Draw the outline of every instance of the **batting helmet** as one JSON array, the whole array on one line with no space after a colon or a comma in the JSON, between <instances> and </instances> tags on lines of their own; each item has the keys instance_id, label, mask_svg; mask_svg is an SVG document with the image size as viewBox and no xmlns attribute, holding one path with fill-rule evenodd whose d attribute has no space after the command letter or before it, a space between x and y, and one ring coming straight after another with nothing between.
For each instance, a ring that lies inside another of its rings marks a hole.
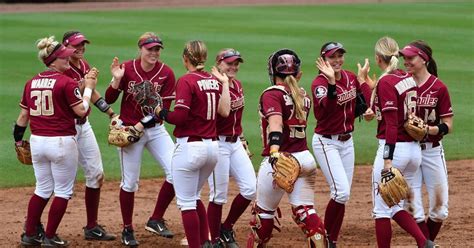
<instances>
[{"instance_id":1,"label":"batting helmet","mask_svg":"<svg viewBox=\"0 0 474 248\"><path fill-rule=\"evenodd\" d=\"M268 71L271 84L274 85L275 81L274 77L277 76L284 78L288 75L292 75L295 76L299 73L300 69L301 62L299 58L295 52L289 49L282 49L275 52L269 56L268 63Z\"/></svg>"}]
</instances>

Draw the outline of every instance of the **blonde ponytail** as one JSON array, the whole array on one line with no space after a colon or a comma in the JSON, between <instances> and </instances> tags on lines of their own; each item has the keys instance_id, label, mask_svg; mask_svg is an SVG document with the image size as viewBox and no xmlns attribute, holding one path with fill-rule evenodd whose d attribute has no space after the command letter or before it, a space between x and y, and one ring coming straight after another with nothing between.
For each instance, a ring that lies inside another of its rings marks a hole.
<instances>
[{"instance_id":1,"label":"blonde ponytail","mask_svg":"<svg viewBox=\"0 0 474 248\"><path fill-rule=\"evenodd\" d=\"M293 75L289 75L285 77L284 82L289 86L291 93L291 94L295 108L295 112L297 119L301 120L305 120L306 118L306 112L304 109L304 100L300 88L296 79Z\"/></svg>"},{"instance_id":2,"label":"blonde ponytail","mask_svg":"<svg viewBox=\"0 0 474 248\"><path fill-rule=\"evenodd\" d=\"M55 41L55 37L53 36L49 36L51 37L46 37L38 40L36 43L36 45L39 50L38 55L38 59L42 62L53 52L55 48L59 43L60 42Z\"/></svg>"}]
</instances>

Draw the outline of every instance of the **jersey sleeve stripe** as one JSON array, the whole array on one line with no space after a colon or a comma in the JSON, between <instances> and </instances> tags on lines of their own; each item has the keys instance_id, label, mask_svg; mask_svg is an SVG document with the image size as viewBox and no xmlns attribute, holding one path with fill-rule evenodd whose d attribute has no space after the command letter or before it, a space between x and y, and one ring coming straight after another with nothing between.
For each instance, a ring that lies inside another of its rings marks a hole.
<instances>
[{"instance_id":1,"label":"jersey sleeve stripe","mask_svg":"<svg viewBox=\"0 0 474 248\"><path fill-rule=\"evenodd\" d=\"M274 115L282 115L282 113L278 112L270 112L266 114L265 117L266 118L267 118Z\"/></svg>"},{"instance_id":2,"label":"jersey sleeve stripe","mask_svg":"<svg viewBox=\"0 0 474 248\"><path fill-rule=\"evenodd\" d=\"M387 108L382 108L382 112L383 111L398 110L398 108L397 107L385 107Z\"/></svg>"},{"instance_id":3,"label":"jersey sleeve stripe","mask_svg":"<svg viewBox=\"0 0 474 248\"><path fill-rule=\"evenodd\" d=\"M79 101L73 103L68 106L72 107L76 106L83 102L83 100L79 100Z\"/></svg>"},{"instance_id":4,"label":"jersey sleeve stripe","mask_svg":"<svg viewBox=\"0 0 474 248\"><path fill-rule=\"evenodd\" d=\"M182 104L177 104L176 103L175 108L180 108L178 107L190 109L190 107Z\"/></svg>"},{"instance_id":5,"label":"jersey sleeve stripe","mask_svg":"<svg viewBox=\"0 0 474 248\"><path fill-rule=\"evenodd\" d=\"M438 116L443 117L449 117L454 115L453 112L450 112L445 114L441 114Z\"/></svg>"}]
</instances>

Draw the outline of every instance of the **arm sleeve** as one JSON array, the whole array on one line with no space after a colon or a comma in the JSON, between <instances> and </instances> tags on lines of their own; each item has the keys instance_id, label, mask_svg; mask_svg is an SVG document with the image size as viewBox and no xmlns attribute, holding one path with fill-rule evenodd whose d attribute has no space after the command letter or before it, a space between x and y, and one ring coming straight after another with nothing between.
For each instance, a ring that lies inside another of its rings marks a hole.
<instances>
[{"instance_id":1,"label":"arm sleeve","mask_svg":"<svg viewBox=\"0 0 474 248\"><path fill-rule=\"evenodd\" d=\"M364 83L360 84L360 89L359 87L360 93L361 91L368 105L371 103L369 103L370 101L372 92L370 88L367 84L368 83Z\"/></svg>"},{"instance_id":2,"label":"arm sleeve","mask_svg":"<svg viewBox=\"0 0 474 248\"><path fill-rule=\"evenodd\" d=\"M329 89L330 87L328 81L326 77L319 75L321 76L316 77L312 84L312 90L313 98L315 101L314 105L319 107L326 108L334 108L337 104L337 94L336 97L329 97L328 94L330 90ZM331 87L335 87L337 86L333 86ZM337 88L336 91L337 93Z\"/></svg>"},{"instance_id":3,"label":"arm sleeve","mask_svg":"<svg viewBox=\"0 0 474 248\"><path fill-rule=\"evenodd\" d=\"M109 85L105 93L105 99L107 103L112 104L117 100L120 94L120 90L119 89L115 89L110 85Z\"/></svg>"},{"instance_id":4,"label":"arm sleeve","mask_svg":"<svg viewBox=\"0 0 474 248\"><path fill-rule=\"evenodd\" d=\"M382 117L385 121L386 126L385 133L386 140L386 144L395 144L397 140L398 128L398 118L397 111L386 111L381 113L383 117Z\"/></svg>"},{"instance_id":5,"label":"arm sleeve","mask_svg":"<svg viewBox=\"0 0 474 248\"><path fill-rule=\"evenodd\" d=\"M397 140L398 130L398 101L397 94L395 88L385 81L381 80L378 85L378 98L380 102L382 117L385 121L386 128L385 130L386 144L395 144Z\"/></svg>"},{"instance_id":6,"label":"arm sleeve","mask_svg":"<svg viewBox=\"0 0 474 248\"><path fill-rule=\"evenodd\" d=\"M167 77L160 92L160 96L162 97L163 103L163 108L168 109L170 109L171 104L173 100L175 100L176 94L175 96L176 85L176 81L175 76L172 70L170 69Z\"/></svg>"},{"instance_id":7,"label":"arm sleeve","mask_svg":"<svg viewBox=\"0 0 474 248\"><path fill-rule=\"evenodd\" d=\"M446 117L453 116L453 112L450 97L448 91L449 90L445 87L441 87L443 88L440 88L440 93L438 101L438 107L437 111L440 117Z\"/></svg>"},{"instance_id":8,"label":"arm sleeve","mask_svg":"<svg viewBox=\"0 0 474 248\"><path fill-rule=\"evenodd\" d=\"M262 113L267 120L270 116L275 115L282 115L282 113L281 94L283 94L284 93L279 90L267 90L261 97L261 101Z\"/></svg>"},{"instance_id":9,"label":"arm sleeve","mask_svg":"<svg viewBox=\"0 0 474 248\"><path fill-rule=\"evenodd\" d=\"M169 112L166 118L166 121L171 124L178 125L182 125L186 122L188 118L189 110L188 108L175 108L175 110L171 112Z\"/></svg>"}]
</instances>

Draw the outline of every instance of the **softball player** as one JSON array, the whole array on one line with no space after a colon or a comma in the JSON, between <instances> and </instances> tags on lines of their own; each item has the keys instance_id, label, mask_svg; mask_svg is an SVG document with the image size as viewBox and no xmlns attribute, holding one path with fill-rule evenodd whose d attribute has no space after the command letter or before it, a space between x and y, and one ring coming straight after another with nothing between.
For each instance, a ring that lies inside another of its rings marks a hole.
<instances>
[{"instance_id":1,"label":"softball player","mask_svg":"<svg viewBox=\"0 0 474 248\"><path fill-rule=\"evenodd\" d=\"M417 115L421 117L429 126L429 135L421 142L422 156L422 160L420 168L417 172L412 187L414 194L413 206L415 219L426 237L434 241L441 227L443 222L448 217L448 183L446 163L441 139L447 134L452 131L453 123L453 113L450 98L447 87L441 80L437 78L437 68L436 63L432 56L432 50L430 46L422 41L416 41L407 45L400 53L404 58L404 64L408 72L411 73L418 86L417 91ZM429 215L426 222L422 198L422 186L423 182L425 183L429 199Z\"/></svg>"},{"instance_id":2,"label":"softball player","mask_svg":"<svg viewBox=\"0 0 474 248\"><path fill-rule=\"evenodd\" d=\"M22 109L15 124L13 134L16 144L19 145L22 141L24 133L29 121L31 132L30 142L33 166L35 172L36 184L35 192L30 199L26 218L25 231L21 236L21 246L34 246L59 247L68 245L68 241L61 239L57 234L57 229L65 213L69 200L72 196L78 161L78 151L76 139L75 116L87 116L92 91L95 87L97 74L95 70L86 75L84 80L85 88L82 98L77 82L62 73L70 68L68 58L74 53L74 49L67 48L52 37L40 39L37 44L39 59L49 68L38 74L26 83L20 105ZM53 193L55 194L49 212L47 226L44 233L41 223L41 216L45 207Z\"/></svg>"},{"instance_id":3,"label":"softball player","mask_svg":"<svg viewBox=\"0 0 474 248\"><path fill-rule=\"evenodd\" d=\"M273 170L270 160L280 152L288 152L295 156L301 166L301 173L295 183L293 192L288 195L292 208L293 218L305 234L308 240L308 247L322 247L325 237L324 225L314 209L314 188L316 169L316 163L307 146L306 135L307 116L311 106L311 100L303 89L298 84L302 74L300 70L301 63L296 53L287 49L282 49L274 53L269 57L268 68L270 79L272 85L261 94L259 110L261 117L263 142L264 148L262 154L264 158L258 171L257 184L257 193L256 202L252 211L254 216L250 224L252 231L249 236L248 247L264 247L270 240L274 226L274 219L279 203L285 191L274 184L272 174Z\"/></svg>"},{"instance_id":4,"label":"softball player","mask_svg":"<svg viewBox=\"0 0 474 248\"><path fill-rule=\"evenodd\" d=\"M375 114L378 121L377 135L379 145L373 167L372 188L373 206L373 215L375 219L376 234L378 247L390 247L392 231L390 219L395 220L399 226L415 238L418 247L434 247L434 243L426 238L412 217L403 207L403 202L390 208L386 204L377 191L377 185L380 181L382 173L389 173L393 166L401 171L409 185L413 184L415 174L421 164L421 150L418 142L414 141L405 130L403 125L409 114L416 112L416 103L417 99L416 84L411 75L397 68L399 51L397 42L389 37L383 37L376 42L375 49L375 56L377 64L384 73L379 77L376 89L375 105Z\"/></svg>"},{"instance_id":5,"label":"softball player","mask_svg":"<svg viewBox=\"0 0 474 248\"><path fill-rule=\"evenodd\" d=\"M173 112L169 111L167 105L162 109L159 105L155 110L156 115L162 120L175 125L174 134L177 142L172 159L172 173L178 206L181 212L184 229L189 247L197 248L205 244L209 245L209 230L205 208L200 199L200 192L203 185L212 172L217 163L218 149L216 127L217 113L223 116L228 116L230 111L229 81L225 74L220 74L214 66L213 71L214 76L203 70L207 55L207 49L203 41L188 41L185 46L183 53L183 63L188 72L178 80L176 88L176 103Z\"/></svg>"},{"instance_id":6,"label":"softball player","mask_svg":"<svg viewBox=\"0 0 474 248\"><path fill-rule=\"evenodd\" d=\"M97 221L98 217L98 211L100 199L100 189L103 183L104 175L101 155L97 141L91 126L86 116L76 119L76 138L79 151L79 164L82 166L86 180L85 197L86 212L87 218L87 224L84 228L85 239L90 240L115 240L115 236L106 232L102 225L99 225ZM69 58L70 69L64 72L64 74L74 79L83 90L84 76L89 72L90 68L88 62L84 59L85 47L90 42L83 34L78 31L69 31L64 34L62 42L64 46L75 49L74 54ZM107 113L111 118L113 115L113 111L111 108L100 95L97 90L94 90L90 99L102 112Z\"/></svg>"},{"instance_id":7,"label":"softball player","mask_svg":"<svg viewBox=\"0 0 474 248\"><path fill-rule=\"evenodd\" d=\"M173 233L166 227L163 216L168 206L175 196L171 174L171 162L173 142L170 136L161 121L156 122L153 118L152 123L148 123L143 136L138 142L123 148L117 148L121 162L122 176L120 194L120 203L124 227L121 240L125 246L136 246L139 242L135 239L132 223L134 200L134 194L138 189L141 162L143 151L146 148L159 163L166 175L166 180L162 186L158 196L153 214L146 224L145 229L153 233L169 238L173 238ZM106 103L114 103L118 98L119 94L123 91L121 106L120 117L124 125L134 125L150 114L147 109L142 109L140 105L134 100L135 86L142 83L146 80L152 83L163 99L164 106L168 109L174 97L175 83L175 76L171 68L159 61L160 54L163 44L160 38L151 32L146 32L138 40L139 58L128 61L123 64L119 64L119 59L115 57L111 66L111 71L113 78L105 94Z\"/></svg>"},{"instance_id":8,"label":"softball player","mask_svg":"<svg viewBox=\"0 0 474 248\"><path fill-rule=\"evenodd\" d=\"M325 226L331 246L335 247L340 229L343 221L346 203L349 199L354 168L355 155L352 134L354 127L356 96L362 92L365 99L370 99L371 90L375 86L366 82L367 74L369 67L367 58L363 68L359 67L358 75L343 69L345 48L338 42L328 42L321 47L320 57L316 63L320 73L314 80L311 86L314 103L315 101L314 112L317 122L312 142L314 154L330 188L331 199L327 205L324 220Z\"/></svg>"},{"instance_id":9,"label":"softball player","mask_svg":"<svg viewBox=\"0 0 474 248\"><path fill-rule=\"evenodd\" d=\"M255 198L256 190L256 175L251 161L243 145L245 141L240 141L243 137L241 121L244 107L244 95L242 85L240 81L236 79L240 64L243 60L239 52L233 49L228 48L220 51L216 57L216 65L219 71L226 74L229 79L231 109L228 117L217 116L217 130L219 149L219 154L217 164L214 170L208 180L210 191L210 195L208 209L208 220L211 236L212 243L224 243L229 247L238 247L234 235L233 226L237 220L242 214L250 203ZM241 192L233 200L228 216L221 226L222 207L227 201L228 188L229 182L229 176L234 177Z\"/></svg>"}]
</instances>

